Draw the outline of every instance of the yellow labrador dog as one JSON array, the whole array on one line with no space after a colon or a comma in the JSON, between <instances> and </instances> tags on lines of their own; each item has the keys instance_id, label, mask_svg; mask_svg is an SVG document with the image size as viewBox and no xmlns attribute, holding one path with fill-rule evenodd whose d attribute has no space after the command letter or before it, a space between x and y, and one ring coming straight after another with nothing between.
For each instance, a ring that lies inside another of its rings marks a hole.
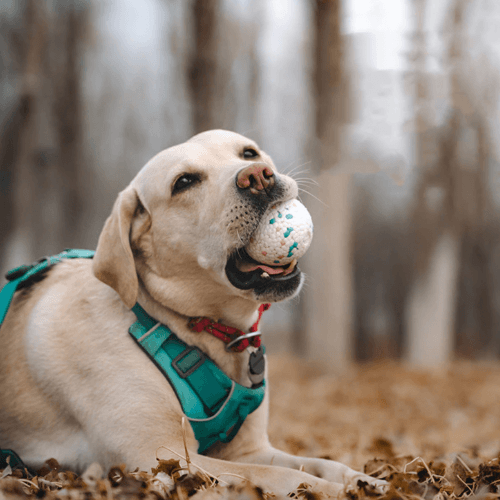
<instances>
[{"instance_id":1,"label":"yellow labrador dog","mask_svg":"<svg viewBox=\"0 0 500 500\"><path fill-rule=\"evenodd\" d=\"M246 387L251 385L248 372L249 352L227 352L225 344L205 331L195 332L189 325L190 318L204 316L246 332L257 321L259 304L280 301L298 294L303 279L298 267L273 277L254 265L249 267L243 250L268 206L298 196L296 181L278 173L271 159L251 140L232 132L217 130L196 135L187 142L165 150L149 161L125 190L120 193L101 234L94 259L66 260L50 268L43 280L17 292L0 332L0 447L13 449L34 468L52 456L65 466L81 472L94 461L106 467L120 463L146 470L156 465L157 448L165 445L183 455L184 451L181 422L184 413L175 394L163 375L127 333L136 316L131 309L137 301L154 320L166 325L185 343L196 346L233 380ZM359 478L383 489L383 483L333 461L293 456L272 448L267 437L268 399L267 392L261 405L248 416L234 438L229 443L218 443L202 454L198 454L198 442L187 424L187 445L192 461L216 476L225 472L240 475L276 494L285 495L304 482L332 497L341 494L345 484L355 484Z\"/></svg>"}]
</instances>

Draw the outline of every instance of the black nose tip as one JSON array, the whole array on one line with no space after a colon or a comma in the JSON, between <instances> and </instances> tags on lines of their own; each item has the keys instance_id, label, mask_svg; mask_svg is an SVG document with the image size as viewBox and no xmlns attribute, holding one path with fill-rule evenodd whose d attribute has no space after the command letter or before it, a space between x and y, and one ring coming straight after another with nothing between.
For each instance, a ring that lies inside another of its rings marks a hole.
<instances>
[{"instance_id":1,"label":"black nose tip","mask_svg":"<svg viewBox=\"0 0 500 500\"><path fill-rule=\"evenodd\" d=\"M236 178L237 187L243 190L249 189L252 194L258 194L263 191L269 193L273 188L275 184L275 178L273 170L267 165L260 163L255 163L248 166L238 172Z\"/></svg>"}]
</instances>

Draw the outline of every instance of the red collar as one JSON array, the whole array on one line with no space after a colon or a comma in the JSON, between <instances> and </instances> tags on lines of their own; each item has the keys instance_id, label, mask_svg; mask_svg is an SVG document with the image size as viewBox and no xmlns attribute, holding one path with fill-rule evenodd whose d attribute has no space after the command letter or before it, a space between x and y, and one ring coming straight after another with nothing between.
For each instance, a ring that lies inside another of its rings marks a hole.
<instances>
[{"instance_id":1,"label":"red collar","mask_svg":"<svg viewBox=\"0 0 500 500\"><path fill-rule=\"evenodd\" d=\"M204 330L213 335L227 344L228 344L245 333L241 330L218 323L206 317L198 317L196 318L192 318L189 323L191 329L199 333ZM261 343L260 335L255 337L242 339L240 342L237 342L230 347L233 352L241 352L251 345L254 347L259 347ZM258 331L259 323L261 319L263 312L269 309L272 304L263 304L258 308L259 314L258 319L250 329L250 332L254 332Z\"/></svg>"}]
</instances>

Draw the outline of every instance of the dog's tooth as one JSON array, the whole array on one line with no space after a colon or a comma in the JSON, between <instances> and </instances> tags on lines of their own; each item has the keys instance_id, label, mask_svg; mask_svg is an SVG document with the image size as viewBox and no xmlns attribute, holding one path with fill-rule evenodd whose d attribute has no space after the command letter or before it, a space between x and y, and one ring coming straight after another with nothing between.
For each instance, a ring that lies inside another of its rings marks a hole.
<instances>
[{"instance_id":1,"label":"dog's tooth","mask_svg":"<svg viewBox=\"0 0 500 500\"><path fill-rule=\"evenodd\" d=\"M284 272L284 276L287 276L288 274L292 273L295 268L297 264L297 259L293 259L291 263L289 265L285 270Z\"/></svg>"},{"instance_id":2,"label":"dog's tooth","mask_svg":"<svg viewBox=\"0 0 500 500\"><path fill-rule=\"evenodd\" d=\"M263 272L261 275L262 278L268 278L269 276L270 275L266 272Z\"/></svg>"}]
</instances>

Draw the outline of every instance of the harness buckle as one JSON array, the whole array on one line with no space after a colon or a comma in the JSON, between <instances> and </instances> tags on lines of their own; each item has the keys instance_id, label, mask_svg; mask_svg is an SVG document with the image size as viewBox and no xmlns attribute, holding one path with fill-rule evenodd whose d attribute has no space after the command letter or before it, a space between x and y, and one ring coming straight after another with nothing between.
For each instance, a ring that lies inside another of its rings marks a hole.
<instances>
[{"instance_id":1,"label":"harness buckle","mask_svg":"<svg viewBox=\"0 0 500 500\"><path fill-rule=\"evenodd\" d=\"M189 346L171 361L172 366L180 377L184 379L188 377L193 373L205 362L206 356L197 346Z\"/></svg>"}]
</instances>

